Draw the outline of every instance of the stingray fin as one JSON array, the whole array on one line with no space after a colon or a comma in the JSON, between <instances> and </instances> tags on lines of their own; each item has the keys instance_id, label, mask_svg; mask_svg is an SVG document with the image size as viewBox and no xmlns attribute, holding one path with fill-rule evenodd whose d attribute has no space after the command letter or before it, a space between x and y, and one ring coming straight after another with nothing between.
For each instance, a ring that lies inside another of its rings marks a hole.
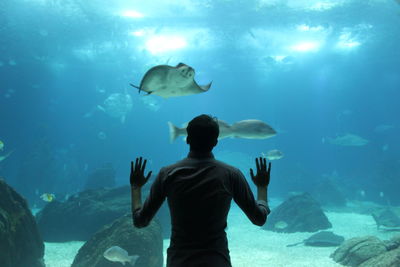
<instances>
[{"instance_id":1,"label":"stingray fin","mask_svg":"<svg viewBox=\"0 0 400 267\"><path fill-rule=\"evenodd\" d=\"M180 63L177 64L176 67L177 68L185 66L188 66L185 64L180 62Z\"/></svg>"},{"instance_id":2,"label":"stingray fin","mask_svg":"<svg viewBox=\"0 0 400 267\"><path fill-rule=\"evenodd\" d=\"M209 84L201 86L199 85L200 88L204 91L208 91L212 84L212 82L209 83Z\"/></svg>"},{"instance_id":3,"label":"stingray fin","mask_svg":"<svg viewBox=\"0 0 400 267\"><path fill-rule=\"evenodd\" d=\"M139 91L140 94L141 88L137 86L130 83L130 87L131 86L138 89Z\"/></svg>"}]
</instances>

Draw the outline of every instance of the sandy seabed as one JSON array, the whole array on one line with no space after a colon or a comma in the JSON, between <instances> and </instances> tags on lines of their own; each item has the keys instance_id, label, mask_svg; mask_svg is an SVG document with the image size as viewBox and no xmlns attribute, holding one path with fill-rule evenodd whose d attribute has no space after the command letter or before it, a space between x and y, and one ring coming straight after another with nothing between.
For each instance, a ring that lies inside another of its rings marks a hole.
<instances>
[{"instance_id":1,"label":"sandy seabed","mask_svg":"<svg viewBox=\"0 0 400 267\"><path fill-rule=\"evenodd\" d=\"M300 245L293 247L286 247L286 245L299 242L310 236L313 233L297 233L289 234L272 232L263 230L259 227L252 224L242 212L236 207L232 207L229 215L227 232L231 259L233 267L324 267L343 266L334 262L329 256L337 248L333 247L324 248L322 247L311 247ZM337 234L344 236L346 239L359 236L372 235L376 236L382 239L388 239L396 233L378 231L375 222L371 216L352 213L325 212L333 226L330 230ZM58 243L45 243L45 262L47 267L70 267L77 252L84 242L76 242ZM166 250L169 245L169 240L164 240L164 260L166 256Z\"/></svg>"}]
</instances>

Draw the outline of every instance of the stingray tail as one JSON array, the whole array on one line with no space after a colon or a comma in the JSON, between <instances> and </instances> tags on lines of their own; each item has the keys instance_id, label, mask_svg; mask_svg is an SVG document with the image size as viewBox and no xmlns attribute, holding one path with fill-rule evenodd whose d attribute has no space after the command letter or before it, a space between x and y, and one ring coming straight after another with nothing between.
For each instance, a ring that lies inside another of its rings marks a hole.
<instances>
[{"instance_id":1,"label":"stingray tail","mask_svg":"<svg viewBox=\"0 0 400 267\"><path fill-rule=\"evenodd\" d=\"M373 213L371 214L375 221L377 226L377 230L379 230L380 226L379 220L377 216Z\"/></svg>"},{"instance_id":2,"label":"stingray tail","mask_svg":"<svg viewBox=\"0 0 400 267\"><path fill-rule=\"evenodd\" d=\"M181 136L180 132L180 129L176 126L174 125L170 122L168 122L170 138L170 143L172 143L180 134Z\"/></svg>"},{"instance_id":3,"label":"stingray tail","mask_svg":"<svg viewBox=\"0 0 400 267\"><path fill-rule=\"evenodd\" d=\"M287 245L286 247L293 247L299 245L303 243L303 242L304 241L292 244Z\"/></svg>"},{"instance_id":4,"label":"stingray tail","mask_svg":"<svg viewBox=\"0 0 400 267\"><path fill-rule=\"evenodd\" d=\"M130 83L130 87L131 86L138 89L139 94L141 90L142 89L138 86L134 85Z\"/></svg>"}]
</instances>

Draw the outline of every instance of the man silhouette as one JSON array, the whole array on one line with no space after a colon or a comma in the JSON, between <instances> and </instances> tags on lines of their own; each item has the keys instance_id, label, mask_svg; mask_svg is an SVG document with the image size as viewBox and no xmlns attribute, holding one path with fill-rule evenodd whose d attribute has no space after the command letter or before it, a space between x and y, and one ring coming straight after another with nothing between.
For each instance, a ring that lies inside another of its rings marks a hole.
<instances>
[{"instance_id":1,"label":"man silhouette","mask_svg":"<svg viewBox=\"0 0 400 267\"><path fill-rule=\"evenodd\" d=\"M249 185L240 170L215 159L212 152L218 141L219 129L217 120L207 115L200 115L189 122L187 129L187 143L190 147L190 152L186 158L176 163L162 168L151 187L149 195L142 207L141 198L141 187L150 179L151 171L145 176L146 159L136 158L135 164L131 161L131 172L130 176L132 203L132 214L134 226L139 227L144 227L148 225L166 198L170 210L172 227L170 245L167 251L167 267L230 267L231 265L226 234L227 218L232 199L237 203L253 224L261 226L265 223L270 210L267 203L267 189L270 179L271 163L267 164L265 158L256 158L257 174L250 169L251 178L257 187L258 195L257 202L255 199Z\"/></svg>"}]
</instances>

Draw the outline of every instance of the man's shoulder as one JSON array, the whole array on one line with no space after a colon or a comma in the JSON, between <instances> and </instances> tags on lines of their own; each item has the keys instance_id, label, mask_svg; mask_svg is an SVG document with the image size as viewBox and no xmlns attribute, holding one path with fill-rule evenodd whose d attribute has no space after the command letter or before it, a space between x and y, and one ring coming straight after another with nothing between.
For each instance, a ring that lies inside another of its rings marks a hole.
<instances>
[{"instance_id":1,"label":"man's shoulder","mask_svg":"<svg viewBox=\"0 0 400 267\"><path fill-rule=\"evenodd\" d=\"M185 159L182 159L174 163L164 166L159 170L162 171L166 171L174 169L178 167L181 167L186 165L187 159L188 158L183 158Z\"/></svg>"},{"instance_id":2,"label":"man's shoulder","mask_svg":"<svg viewBox=\"0 0 400 267\"><path fill-rule=\"evenodd\" d=\"M241 171L237 168L225 162L215 159L214 158L215 164L216 164L220 167L225 169L231 172L236 173L240 173L241 175Z\"/></svg>"}]
</instances>

